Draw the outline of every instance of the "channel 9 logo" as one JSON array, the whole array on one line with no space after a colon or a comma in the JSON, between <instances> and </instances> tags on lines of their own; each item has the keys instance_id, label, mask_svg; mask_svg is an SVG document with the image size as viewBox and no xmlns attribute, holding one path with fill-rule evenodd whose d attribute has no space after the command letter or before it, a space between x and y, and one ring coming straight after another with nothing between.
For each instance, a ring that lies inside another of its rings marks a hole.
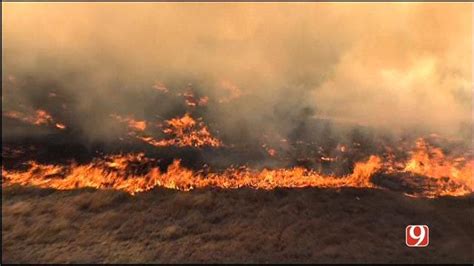
<instances>
[{"instance_id":1,"label":"channel 9 logo","mask_svg":"<svg viewBox=\"0 0 474 266\"><path fill-rule=\"evenodd\" d=\"M426 225L408 225L406 228L406 245L409 247L424 247L428 246L429 242L429 227Z\"/></svg>"}]
</instances>

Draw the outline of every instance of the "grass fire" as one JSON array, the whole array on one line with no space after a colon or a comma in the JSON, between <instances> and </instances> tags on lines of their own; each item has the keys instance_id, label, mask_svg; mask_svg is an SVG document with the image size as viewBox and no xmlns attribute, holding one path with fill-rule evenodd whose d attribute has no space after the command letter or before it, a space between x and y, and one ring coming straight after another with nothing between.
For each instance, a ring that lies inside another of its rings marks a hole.
<instances>
[{"instance_id":1,"label":"grass fire","mask_svg":"<svg viewBox=\"0 0 474 266\"><path fill-rule=\"evenodd\" d=\"M179 160L174 160L165 172L161 172L158 167L150 167L151 158L145 158L144 153L108 156L102 159L97 159L86 165L73 164L64 166L39 164L34 161L26 162L30 168L22 171L2 170L3 184L8 185L17 184L59 189L73 189L89 187L100 189L119 189L133 194L159 187L188 191L197 188L214 188L235 189L245 187L269 190L277 188L295 188L312 187L335 188L345 187L378 188L370 179L378 173L406 175L407 179L414 175L425 176L429 186L419 188L420 190L416 195L432 197L445 195L462 196L472 193L473 183L472 177L473 161L468 161L464 158L449 159L438 149L427 146L423 139L419 139L415 150L407 162L383 162L381 158L373 155L366 161L356 162L352 173L341 177L321 174L315 171L299 167L288 169L264 169L256 172L246 167L226 169L219 173L203 172L202 170L194 171L182 167ZM133 169L138 167L148 168L145 174L134 174ZM200 145L204 141L194 143ZM409 180L399 180L403 182L409 182ZM418 184L422 186L427 184Z\"/></svg>"},{"instance_id":2,"label":"grass fire","mask_svg":"<svg viewBox=\"0 0 474 266\"><path fill-rule=\"evenodd\" d=\"M347 3L336 5L325 3L73 3L1 3L4 14L2 30L2 263L393 263L472 263L474 168L472 141L472 4L421 3L413 4L386 3L378 5Z\"/></svg>"}]
</instances>

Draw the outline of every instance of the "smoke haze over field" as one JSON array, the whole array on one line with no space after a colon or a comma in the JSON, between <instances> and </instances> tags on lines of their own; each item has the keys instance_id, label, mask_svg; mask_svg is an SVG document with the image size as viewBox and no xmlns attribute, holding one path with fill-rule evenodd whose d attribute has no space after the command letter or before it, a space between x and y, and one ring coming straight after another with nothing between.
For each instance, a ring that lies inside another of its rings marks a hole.
<instances>
[{"instance_id":1,"label":"smoke haze over field","mask_svg":"<svg viewBox=\"0 0 474 266\"><path fill-rule=\"evenodd\" d=\"M471 138L463 130L470 130L472 122L471 102L472 76L472 4L416 4L394 3L373 4L321 3L134 3L3 3L3 54L2 111L17 109L19 101L34 109L43 108L76 127L89 139L106 139L115 134L115 127L110 118L111 113L129 114L145 120L168 118L184 113L175 98L156 93L152 86L160 81L172 92L184 91L191 83L196 94L210 97L210 105L198 110L207 122L218 124L220 133L231 138L251 138L266 132L276 132L284 137L297 131L305 119L315 116L396 132L404 130L419 130ZM227 102L217 101L227 96L231 87L239 88L239 95ZM63 111L47 95L55 91L66 106Z\"/></svg>"}]
</instances>

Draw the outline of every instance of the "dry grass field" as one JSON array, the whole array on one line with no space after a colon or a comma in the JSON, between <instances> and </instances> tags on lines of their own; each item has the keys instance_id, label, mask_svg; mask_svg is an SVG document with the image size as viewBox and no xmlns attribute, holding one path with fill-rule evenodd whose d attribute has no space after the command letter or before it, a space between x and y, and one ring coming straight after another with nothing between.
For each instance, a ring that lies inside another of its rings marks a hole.
<instances>
[{"instance_id":1,"label":"dry grass field","mask_svg":"<svg viewBox=\"0 0 474 266\"><path fill-rule=\"evenodd\" d=\"M2 263L113 263L153 262L160 263L213 262L277 263L386 262L422 263L435 262L469 263L473 261L473 231L472 220L474 211L472 197L427 199L407 197L400 193L374 189L281 189L270 191L246 189L230 190L196 190L189 192L159 189L133 196L119 191L87 189L64 191L13 186L3 188L2 203ZM404 229L407 224L426 224L430 226L430 245L426 248L407 248L404 241Z\"/></svg>"}]
</instances>

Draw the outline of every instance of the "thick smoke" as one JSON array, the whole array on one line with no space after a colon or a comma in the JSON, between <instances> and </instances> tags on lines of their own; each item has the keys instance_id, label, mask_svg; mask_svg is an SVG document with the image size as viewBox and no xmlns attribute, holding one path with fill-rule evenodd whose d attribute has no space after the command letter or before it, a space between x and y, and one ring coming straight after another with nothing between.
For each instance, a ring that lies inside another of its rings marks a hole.
<instances>
[{"instance_id":1,"label":"thick smoke","mask_svg":"<svg viewBox=\"0 0 474 266\"><path fill-rule=\"evenodd\" d=\"M377 4L265 3L261 4L235 3L136 3L3 3L3 54L2 111L21 108L46 109L67 124L86 140L106 141L115 137L118 125L109 117L112 113L132 115L138 119L157 121L183 114L186 110L179 98L168 96L185 91L190 85L197 95L210 97L208 106L194 111L225 139L235 142L256 140L268 134L269 142L306 135L315 138L339 133L324 127L313 131L307 121L316 121L325 125L326 118L347 128L366 127L383 132L434 132L470 139L471 122L472 54L472 4L414 4L392 3ZM169 95L157 93L152 86L159 81L169 89ZM238 87L240 92L232 99L229 87ZM59 96L51 99L48 95L51 91ZM218 102L228 97L228 101Z\"/></svg>"}]
</instances>

